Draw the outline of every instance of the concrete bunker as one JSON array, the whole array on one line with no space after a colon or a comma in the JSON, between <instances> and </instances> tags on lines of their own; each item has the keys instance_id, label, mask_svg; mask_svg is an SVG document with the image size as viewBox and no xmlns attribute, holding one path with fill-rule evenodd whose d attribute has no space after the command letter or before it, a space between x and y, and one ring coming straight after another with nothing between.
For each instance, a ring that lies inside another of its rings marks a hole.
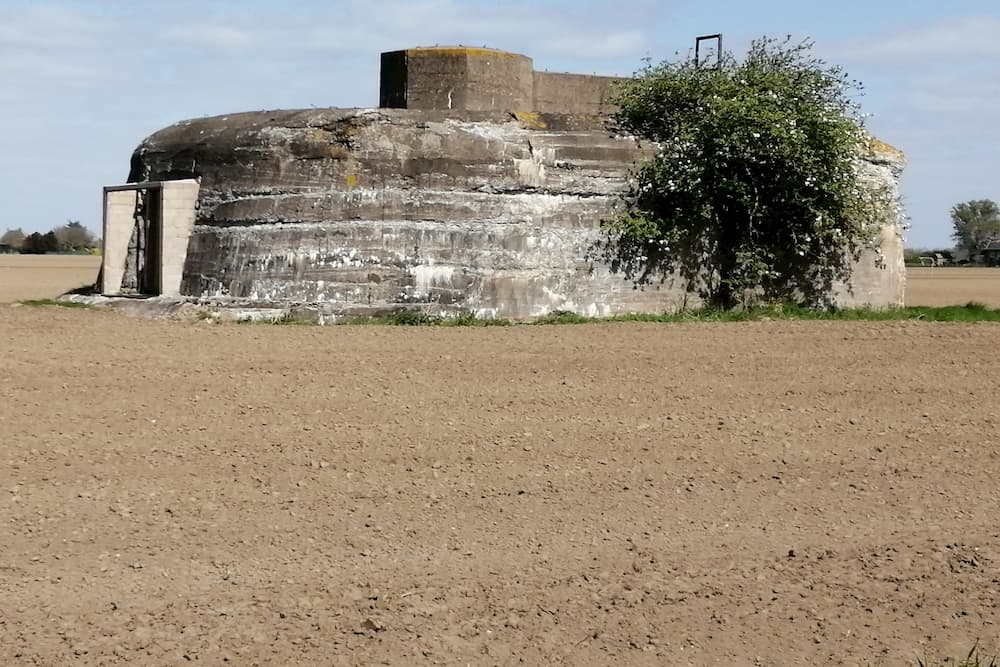
<instances>
[{"instance_id":1,"label":"concrete bunker","mask_svg":"<svg viewBox=\"0 0 1000 667\"><path fill-rule=\"evenodd\" d=\"M438 47L389 52L382 56L380 108L279 110L241 113L178 122L147 137L133 153L129 184L106 191L106 263L102 292L121 294L135 225L136 191L157 187L162 208L159 265L145 291L236 305L306 304L328 315L418 307L445 312L528 319L562 309L596 317L631 312L666 312L697 305L697 296L687 293L679 280L639 289L588 252L601 237L601 220L612 212L633 165L651 149L607 130L608 95L618 78L535 72L530 58L491 49ZM880 244L857 263L850 283L834 287L839 305L884 307L902 304L904 273L899 220L887 220ZM900 152L874 141L861 167L865 181L898 197L898 178L906 161Z\"/></svg>"}]
</instances>

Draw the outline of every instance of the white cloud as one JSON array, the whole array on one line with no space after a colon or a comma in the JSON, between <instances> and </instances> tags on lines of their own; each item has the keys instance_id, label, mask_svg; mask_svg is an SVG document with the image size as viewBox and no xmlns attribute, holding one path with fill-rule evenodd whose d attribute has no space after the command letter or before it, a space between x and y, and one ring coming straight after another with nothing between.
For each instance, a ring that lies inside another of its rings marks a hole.
<instances>
[{"instance_id":1,"label":"white cloud","mask_svg":"<svg viewBox=\"0 0 1000 667\"><path fill-rule=\"evenodd\" d=\"M907 94L907 102L914 108L924 112L938 114L981 115L985 118L995 119L1000 103L1000 91L994 90L979 91L966 89L956 85L945 89L915 89Z\"/></svg>"},{"instance_id":2,"label":"white cloud","mask_svg":"<svg viewBox=\"0 0 1000 667\"><path fill-rule=\"evenodd\" d=\"M625 56L634 56L638 67L638 57L648 48L649 43L642 32L637 30L624 31L585 35L575 34L558 37L547 44L552 52L570 56L581 56L589 58L617 58Z\"/></svg>"},{"instance_id":3,"label":"white cloud","mask_svg":"<svg viewBox=\"0 0 1000 667\"><path fill-rule=\"evenodd\" d=\"M9 11L0 25L0 47L60 49L95 47L101 45L109 34L109 23L76 11L53 5L34 5L18 11Z\"/></svg>"},{"instance_id":4,"label":"white cloud","mask_svg":"<svg viewBox=\"0 0 1000 667\"><path fill-rule=\"evenodd\" d=\"M970 16L956 18L930 25L916 27L884 36L875 35L863 41L855 41L833 48L832 53L841 58L863 61L895 61L920 60L932 58L955 59L988 58L1000 56L1000 41L996 37L1000 32L1000 18L988 16L976 17Z\"/></svg>"},{"instance_id":5,"label":"white cloud","mask_svg":"<svg viewBox=\"0 0 1000 667\"><path fill-rule=\"evenodd\" d=\"M6 11L0 27L0 78L4 83L1 94L0 122L8 127L33 128L42 122L40 113L47 107L55 108L66 105L69 98L94 85L98 85L109 63L101 51L113 36L114 24L108 21L100 21L86 13L51 5L33 5Z\"/></svg>"},{"instance_id":6,"label":"white cloud","mask_svg":"<svg viewBox=\"0 0 1000 667\"><path fill-rule=\"evenodd\" d=\"M41 79L50 81L54 80L65 85L84 85L100 76L102 71L96 66L79 60L71 60L48 53L34 53L27 50L8 54L0 58L0 71L13 80L17 77L23 80L29 78L34 81Z\"/></svg>"},{"instance_id":7,"label":"white cloud","mask_svg":"<svg viewBox=\"0 0 1000 667\"><path fill-rule=\"evenodd\" d=\"M212 24L189 24L170 27L163 32L163 37L169 40L205 47L232 50L244 49L262 43L263 36L247 29L242 29L231 26Z\"/></svg>"},{"instance_id":8,"label":"white cloud","mask_svg":"<svg viewBox=\"0 0 1000 667\"><path fill-rule=\"evenodd\" d=\"M515 2L496 5L461 3L456 0L389 1L380 3L376 13L369 2L349 0L310 14L280 11L250 13L213 20L213 16L202 16L195 20L165 25L158 37L222 51L245 50L262 47L273 53L289 54L315 51L339 55L369 54L374 61L379 51L438 44L486 46L538 56L571 57L575 60L593 60L627 58L636 66L649 44L646 33L634 27L634 20L616 11L613 2L600 2L587 7L587 11L570 14L528 2Z\"/></svg>"}]
</instances>

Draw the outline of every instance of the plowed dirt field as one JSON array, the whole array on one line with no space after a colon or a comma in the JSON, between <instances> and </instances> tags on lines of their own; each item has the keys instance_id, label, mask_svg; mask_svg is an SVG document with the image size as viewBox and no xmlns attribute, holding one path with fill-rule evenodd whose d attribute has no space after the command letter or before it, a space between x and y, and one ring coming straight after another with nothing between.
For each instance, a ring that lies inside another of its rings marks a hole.
<instances>
[{"instance_id":1,"label":"plowed dirt field","mask_svg":"<svg viewBox=\"0 0 1000 667\"><path fill-rule=\"evenodd\" d=\"M526 326L499 328L308 327L149 321L90 311L2 306L0 315L0 665L318 665L343 664L898 665L1000 644L1000 326L917 323L762 322L745 324Z\"/></svg>"},{"instance_id":2,"label":"plowed dirt field","mask_svg":"<svg viewBox=\"0 0 1000 667\"><path fill-rule=\"evenodd\" d=\"M82 255L0 255L0 304L17 300L46 299L55 298L66 292L95 282L99 271L101 259L99 256Z\"/></svg>"},{"instance_id":3,"label":"plowed dirt field","mask_svg":"<svg viewBox=\"0 0 1000 667\"><path fill-rule=\"evenodd\" d=\"M909 306L936 306L963 305L970 302L977 302L995 308L1000 308L1000 268L974 267L908 267L904 302Z\"/></svg>"}]
</instances>

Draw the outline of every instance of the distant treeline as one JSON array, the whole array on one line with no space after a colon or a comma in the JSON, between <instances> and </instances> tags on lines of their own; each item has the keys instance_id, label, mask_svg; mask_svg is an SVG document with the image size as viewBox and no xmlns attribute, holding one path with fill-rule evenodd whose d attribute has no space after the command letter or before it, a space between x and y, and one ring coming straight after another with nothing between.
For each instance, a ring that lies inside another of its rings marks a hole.
<instances>
[{"instance_id":1,"label":"distant treeline","mask_svg":"<svg viewBox=\"0 0 1000 667\"><path fill-rule=\"evenodd\" d=\"M954 248L905 248L903 252L904 257L904 261L907 266L918 266L922 265L921 258L931 258L937 260L939 256L945 263L950 264L956 261Z\"/></svg>"},{"instance_id":2,"label":"distant treeline","mask_svg":"<svg viewBox=\"0 0 1000 667\"><path fill-rule=\"evenodd\" d=\"M20 228L7 230L0 238L0 249L7 249L25 254L66 253L84 253L98 251L101 245L100 239L78 221L71 220L64 225L55 228L45 233L34 232L26 235Z\"/></svg>"}]
</instances>

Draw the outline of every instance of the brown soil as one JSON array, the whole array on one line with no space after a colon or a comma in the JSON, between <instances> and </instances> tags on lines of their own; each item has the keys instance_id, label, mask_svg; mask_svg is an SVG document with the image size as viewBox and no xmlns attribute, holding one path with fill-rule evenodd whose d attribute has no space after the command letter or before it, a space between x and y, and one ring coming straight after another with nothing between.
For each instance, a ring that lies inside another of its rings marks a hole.
<instances>
[{"instance_id":1,"label":"brown soil","mask_svg":"<svg viewBox=\"0 0 1000 667\"><path fill-rule=\"evenodd\" d=\"M222 325L128 319L108 313L52 308L0 308L0 526L0 664L414 664L731 665L908 664L917 657L964 653L978 639L985 648L1000 647L1000 447L998 326L913 323L788 323L570 326L436 329Z\"/></svg>"},{"instance_id":2,"label":"brown soil","mask_svg":"<svg viewBox=\"0 0 1000 667\"><path fill-rule=\"evenodd\" d=\"M68 291L88 284L92 285L96 280L101 260L100 256L76 255L0 255L0 303L22 300L55 298Z\"/></svg>"},{"instance_id":3,"label":"brown soil","mask_svg":"<svg viewBox=\"0 0 1000 667\"><path fill-rule=\"evenodd\" d=\"M977 302L996 308L1000 308L1000 268L972 267L941 267L931 268L909 267L907 271L906 294L906 305L915 306L934 306L963 305L969 302Z\"/></svg>"}]
</instances>

